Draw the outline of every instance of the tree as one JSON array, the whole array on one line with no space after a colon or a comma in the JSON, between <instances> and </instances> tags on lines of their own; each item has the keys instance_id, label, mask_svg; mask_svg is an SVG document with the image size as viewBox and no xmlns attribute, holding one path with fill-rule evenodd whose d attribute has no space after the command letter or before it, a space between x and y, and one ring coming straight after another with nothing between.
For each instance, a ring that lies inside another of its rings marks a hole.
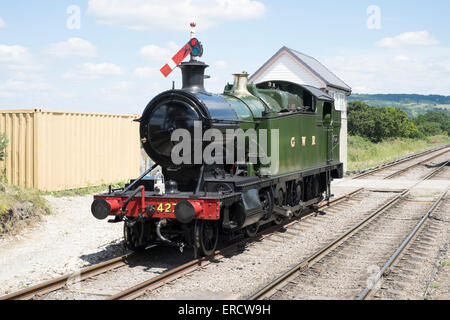
<instances>
[{"instance_id":1,"label":"tree","mask_svg":"<svg viewBox=\"0 0 450 320\"><path fill-rule=\"evenodd\" d=\"M414 119L414 122L421 132L425 135L433 135L440 134L444 133L450 136L450 115L443 111L430 111L425 114L421 115Z\"/></svg>"},{"instance_id":2,"label":"tree","mask_svg":"<svg viewBox=\"0 0 450 320\"><path fill-rule=\"evenodd\" d=\"M418 138L423 135L415 123L411 121L405 111L394 107L376 107L370 106L361 101L353 101L349 103L348 114L348 130L351 135L356 135L367 138L373 142L379 142L387 138L403 137L408 138Z\"/></svg>"},{"instance_id":3,"label":"tree","mask_svg":"<svg viewBox=\"0 0 450 320\"><path fill-rule=\"evenodd\" d=\"M376 142L380 141L380 125L377 120L376 109L367 105L361 101L353 101L349 103L348 112L348 130L350 135L356 135L368 138L373 141Z\"/></svg>"},{"instance_id":4,"label":"tree","mask_svg":"<svg viewBox=\"0 0 450 320\"><path fill-rule=\"evenodd\" d=\"M423 135L432 136L442 134L442 131L440 126L439 123L433 122L424 122L419 124L419 130L425 134Z\"/></svg>"}]
</instances>

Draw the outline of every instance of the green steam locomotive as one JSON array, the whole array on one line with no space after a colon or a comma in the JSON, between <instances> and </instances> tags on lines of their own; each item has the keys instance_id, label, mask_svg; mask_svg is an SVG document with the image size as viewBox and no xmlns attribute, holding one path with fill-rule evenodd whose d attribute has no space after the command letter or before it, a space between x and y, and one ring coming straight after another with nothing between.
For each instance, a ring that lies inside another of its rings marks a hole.
<instances>
[{"instance_id":1,"label":"green steam locomotive","mask_svg":"<svg viewBox=\"0 0 450 320\"><path fill-rule=\"evenodd\" d=\"M343 176L343 166L339 159L339 135L341 124L341 112L335 109L333 99L324 92L316 88L283 81L269 81L255 85L248 82L246 73L234 74L234 84L226 84L223 94L210 94L204 87L206 64L196 60L191 52L191 61L181 63L183 89L166 91L158 95L148 104L139 120L142 146L153 161L155 165L125 187L95 196L91 209L93 215L99 219L113 218L109 222L124 222L124 235L126 245L133 250L141 250L151 244L161 243L177 247L192 246L202 255L211 255L216 249L219 237L226 235L232 237L244 235L253 237L263 225L278 224L311 208L316 204L331 197L330 184L332 180ZM165 183L148 175L156 166L160 167ZM196 47L201 44L194 38Z\"/></svg>"}]
</instances>

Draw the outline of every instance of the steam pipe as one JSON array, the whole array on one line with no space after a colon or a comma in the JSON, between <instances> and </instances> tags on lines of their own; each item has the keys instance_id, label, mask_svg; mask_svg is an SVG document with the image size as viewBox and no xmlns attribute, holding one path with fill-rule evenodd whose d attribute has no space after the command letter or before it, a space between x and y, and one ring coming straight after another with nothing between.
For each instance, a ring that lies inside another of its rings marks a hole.
<instances>
[{"instance_id":1,"label":"steam pipe","mask_svg":"<svg viewBox=\"0 0 450 320\"><path fill-rule=\"evenodd\" d=\"M195 193L196 195L199 193L201 186L201 185L203 181L204 169L204 165L202 165L200 169L200 173L198 182L196 188L194 195Z\"/></svg>"},{"instance_id":2,"label":"steam pipe","mask_svg":"<svg viewBox=\"0 0 450 320\"><path fill-rule=\"evenodd\" d=\"M143 190L145 190L144 186L140 186L135 190L133 192L127 199L122 207L122 214L125 213L127 205L128 205L131 200L135 195Z\"/></svg>"},{"instance_id":3,"label":"steam pipe","mask_svg":"<svg viewBox=\"0 0 450 320\"><path fill-rule=\"evenodd\" d=\"M146 171L137 179L127 187L123 190L123 192L127 192L128 191L135 185L140 181L148 174L159 165L155 164L154 164L151 168Z\"/></svg>"},{"instance_id":4,"label":"steam pipe","mask_svg":"<svg viewBox=\"0 0 450 320\"><path fill-rule=\"evenodd\" d=\"M178 242L174 242L164 237L161 233L161 227L165 224L165 220L163 219L161 219L157 224L156 229L156 233L158 237L162 242L172 246L179 247L182 252L184 245L184 243Z\"/></svg>"}]
</instances>

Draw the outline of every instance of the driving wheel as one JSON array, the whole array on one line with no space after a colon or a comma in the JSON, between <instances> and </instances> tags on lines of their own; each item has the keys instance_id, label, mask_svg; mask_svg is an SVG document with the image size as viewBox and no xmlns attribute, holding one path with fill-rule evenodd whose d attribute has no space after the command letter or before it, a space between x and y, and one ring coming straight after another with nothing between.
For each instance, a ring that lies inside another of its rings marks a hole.
<instances>
[{"instance_id":1,"label":"driving wheel","mask_svg":"<svg viewBox=\"0 0 450 320\"><path fill-rule=\"evenodd\" d=\"M195 244L199 250L201 255L208 256L212 255L215 251L218 243L219 234L219 230L218 225L216 221L208 220L197 220L195 227Z\"/></svg>"}]
</instances>

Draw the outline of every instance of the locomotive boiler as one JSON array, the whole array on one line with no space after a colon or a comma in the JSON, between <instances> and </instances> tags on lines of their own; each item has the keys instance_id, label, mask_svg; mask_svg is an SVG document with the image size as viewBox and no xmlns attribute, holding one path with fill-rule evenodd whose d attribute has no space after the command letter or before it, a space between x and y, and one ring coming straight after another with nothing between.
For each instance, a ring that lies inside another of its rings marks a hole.
<instances>
[{"instance_id":1,"label":"locomotive boiler","mask_svg":"<svg viewBox=\"0 0 450 320\"><path fill-rule=\"evenodd\" d=\"M155 165L125 187L94 196L91 211L96 218L105 219L110 216L113 223L124 222L124 236L126 245L133 250L141 250L151 244L161 243L182 248L187 245L193 246L201 255L211 255L216 249L219 237L241 235L254 236L261 226L271 223L279 224L293 216L297 216L322 200L331 198L330 185L332 179L343 177L343 168L339 158L339 137L341 114L334 108L334 100L322 90L313 87L282 81L269 81L257 84L248 84L246 72L235 74L233 84L227 84L222 94L210 94L204 86L206 64L195 59L203 52L200 41L194 38L186 46L191 55L191 61L179 64L182 74L182 88L165 91L153 98L144 110L140 120L140 134L142 146ZM147 176L156 166L160 167L165 181L164 188L154 183L155 179Z\"/></svg>"}]
</instances>

